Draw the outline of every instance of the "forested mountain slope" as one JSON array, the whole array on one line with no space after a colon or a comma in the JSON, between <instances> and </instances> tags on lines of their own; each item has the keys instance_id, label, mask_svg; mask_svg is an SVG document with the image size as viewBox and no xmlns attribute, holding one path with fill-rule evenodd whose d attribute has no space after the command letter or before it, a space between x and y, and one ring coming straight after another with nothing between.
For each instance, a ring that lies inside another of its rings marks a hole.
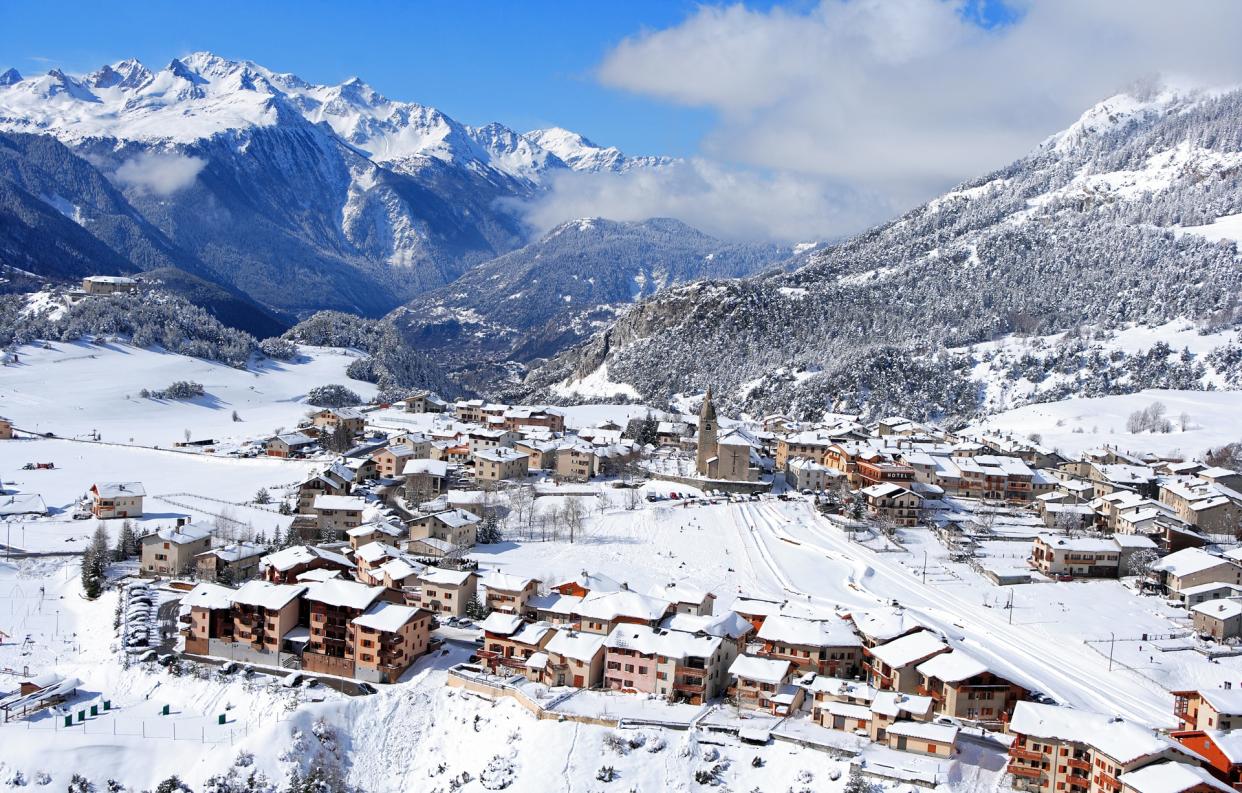
<instances>
[{"instance_id":1,"label":"forested mountain slope","mask_svg":"<svg viewBox=\"0 0 1242 793\"><path fill-rule=\"evenodd\" d=\"M1117 96L1091 109L1075 124L1017 162L972 181L896 220L822 252L796 272L686 285L639 305L591 340L532 372L516 395L604 397L610 389L656 401L712 385L732 409L764 411L790 408L809 415L832 407L939 417L967 416L984 408L985 383L973 375L981 362L973 350L947 351L1012 334L1051 334L1085 325L1106 329L1185 318L1218 329L1238 322L1242 271L1227 217L1242 210L1242 93L1194 94L1153 91ZM1114 355L1092 381L1103 392L1159 385L1175 370L1180 351L1135 369ZM1075 360L1091 367L1088 354Z\"/></svg>"}]
</instances>

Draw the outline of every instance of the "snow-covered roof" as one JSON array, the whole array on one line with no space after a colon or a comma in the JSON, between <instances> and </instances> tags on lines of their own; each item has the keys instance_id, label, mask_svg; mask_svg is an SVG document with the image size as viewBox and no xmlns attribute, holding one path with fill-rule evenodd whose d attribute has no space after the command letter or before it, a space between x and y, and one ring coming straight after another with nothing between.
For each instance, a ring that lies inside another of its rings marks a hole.
<instances>
[{"instance_id":1,"label":"snow-covered roof","mask_svg":"<svg viewBox=\"0 0 1242 793\"><path fill-rule=\"evenodd\" d=\"M344 556L335 552L312 546L299 545L279 550L263 558L261 564L281 572L291 569L296 566L310 563L317 559L321 559L338 564L346 568L355 567L354 563Z\"/></svg>"},{"instance_id":2,"label":"snow-covered roof","mask_svg":"<svg viewBox=\"0 0 1242 793\"><path fill-rule=\"evenodd\" d=\"M1168 761L1149 765L1139 769L1121 774L1118 779L1126 789L1139 793L1182 793L1193 790L1201 790L1203 786L1228 793L1232 793L1233 788L1221 782L1201 767L1181 762Z\"/></svg>"},{"instance_id":3,"label":"snow-covered roof","mask_svg":"<svg viewBox=\"0 0 1242 793\"><path fill-rule=\"evenodd\" d=\"M1127 763L1139 758L1159 753L1170 747L1171 743L1151 730L1118 718L1094 712L1024 701L1016 703L1010 725L1011 732L1033 737L1070 741L1091 745L1109 757L1121 763Z\"/></svg>"},{"instance_id":4,"label":"snow-covered roof","mask_svg":"<svg viewBox=\"0 0 1242 793\"><path fill-rule=\"evenodd\" d=\"M554 584L552 588L557 589L571 585L575 585L589 591L617 591L623 588L621 583L610 577L602 574L582 571L578 576L566 579Z\"/></svg>"},{"instance_id":5,"label":"snow-covered roof","mask_svg":"<svg viewBox=\"0 0 1242 793\"><path fill-rule=\"evenodd\" d=\"M330 606L350 608L362 610L367 608L384 593L384 587L380 586L371 587L357 582L340 579L333 579L312 584L308 588L306 596L308 600L323 603Z\"/></svg>"},{"instance_id":6,"label":"snow-covered roof","mask_svg":"<svg viewBox=\"0 0 1242 793\"><path fill-rule=\"evenodd\" d=\"M198 584L182 598L181 606L220 610L227 609L231 607L236 590L230 587L205 582Z\"/></svg>"},{"instance_id":7,"label":"snow-covered roof","mask_svg":"<svg viewBox=\"0 0 1242 793\"><path fill-rule=\"evenodd\" d=\"M474 458L499 463L514 462L523 459L528 459L528 455L517 451L511 448L501 446L490 449L481 450L474 453Z\"/></svg>"},{"instance_id":8,"label":"snow-covered roof","mask_svg":"<svg viewBox=\"0 0 1242 793\"><path fill-rule=\"evenodd\" d=\"M1110 538L1072 537L1060 535L1040 534L1038 540L1055 549L1074 552L1087 553L1116 553L1119 549L1117 543Z\"/></svg>"},{"instance_id":9,"label":"snow-covered roof","mask_svg":"<svg viewBox=\"0 0 1242 793\"><path fill-rule=\"evenodd\" d=\"M870 709L874 713L894 718L900 717L903 713L916 717L925 717L930 714L934 703L930 697L913 695L894 691L879 691L871 701Z\"/></svg>"},{"instance_id":10,"label":"snow-covered roof","mask_svg":"<svg viewBox=\"0 0 1242 793\"><path fill-rule=\"evenodd\" d=\"M412 559L403 556L399 558L393 558L376 568L376 572L393 581L403 581L409 577L419 575L425 569L423 565Z\"/></svg>"},{"instance_id":11,"label":"snow-covered roof","mask_svg":"<svg viewBox=\"0 0 1242 793\"><path fill-rule=\"evenodd\" d=\"M122 285L136 285L137 281L132 278L122 276L92 275L84 278L84 281L101 284Z\"/></svg>"},{"instance_id":12,"label":"snow-covered roof","mask_svg":"<svg viewBox=\"0 0 1242 793\"><path fill-rule=\"evenodd\" d=\"M784 681L789 673L791 665L789 661L745 655L740 655L734 660L729 669L729 674L738 677L765 683L779 684Z\"/></svg>"},{"instance_id":13,"label":"snow-covered roof","mask_svg":"<svg viewBox=\"0 0 1242 793\"><path fill-rule=\"evenodd\" d=\"M384 601L380 601L368 608L366 612L351 621L354 625L384 632L394 632L399 630L418 615L420 609Z\"/></svg>"},{"instance_id":14,"label":"snow-covered roof","mask_svg":"<svg viewBox=\"0 0 1242 793\"><path fill-rule=\"evenodd\" d=\"M887 726L886 731L890 734L911 737L935 742L951 744L955 742L959 731L958 726L914 721L899 721Z\"/></svg>"},{"instance_id":15,"label":"snow-covered roof","mask_svg":"<svg viewBox=\"0 0 1242 793\"><path fill-rule=\"evenodd\" d=\"M591 660L602 650L606 636L580 631L576 631L562 628L557 630L556 634L544 648L549 653L586 662Z\"/></svg>"},{"instance_id":16,"label":"snow-covered roof","mask_svg":"<svg viewBox=\"0 0 1242 793\"><path fill-rule=\"evenodd\" d=\"M860 638L844 620L837 619L824 621L800 619L782 614L767 616L757 634L760 639L794 645L817 647L854 647L861 646L862 642Z\"/></svg>"},{"instance_id":17,"label":"snow-covered roof","mask_svg":"<svg viewBox=\"0 0 1242 793\"><path fill-rule=\"evenodd\" d=\"M1237 716L1242 714L1242 689L1200 689L1198 692L1203 700L1221 715Z\"/></svg>"},{"instance_id":18,"label":"snow-covered roof","mask_svg":"<svg viewBox=\"0 0 1242 793\"><path fill-rule=\"evenodd\" d=\"M670 614L660 623L660 627L668 629L738 639L754 631L751 623L733 611L728 611L717 615L704 615L677 613Z\"/></svg>"},{"instance_id":19,"label":"snow-covered roof","mask_svg":"<svg viewBox=\"0 0 1242 793\"><path fill-rule=\"evenodd\" d=\"M433 567L428 567L418 576L421 583L445 586L460 586L468 582L471 577L477 575L475 572L467 570L455 570Z\"/></svg>"},{"instance_id":20,"label":"snow-covered roof","mask_svg":"<svg viewBox=\"0 0 1242 793\"><path fill-rule=\"evenodd\" d=\"M780 613L784 601L752 596L739 596L730 607L735 613L761 616L765 617Z\"/></svg>"},{"instance_id":21,"label":"snow-covered roof","mask_svg":"<svg viewBox=\"0 0 1242 793\"><path fill-rule=\"evenodd\" d=\"M546 612L568 618L574 614L582 600L580 596L563 595L557 592L553 592L546 595L539 595L531 597L528 602L529 607L539 612Z\"/></svg>"},{"instance_id":22,"label":"snow-covered roof","mask_svg":"<svg viewBox=\"0 0 1242 793\"><path fill-rule=\"evenodd\" d=\"M350 537L360 537L375 534L384 534L391 537L398 537L403 536L406 532L405 528L399 525L385 522L369 522L346 531L346 535Z\"/></svg>"},{"instance_id":23,"label":"snow-covered roof","mask_svg":"<svg viewBox=\"0 0 1242 793\"><path fill-rule=\"evenodd\" d=\"M448 469L448 462L445 460L415 459L408 462L403 470L403 475L407 476L414 475L428 475L434 477L446 477Z\"/></svg>"},{"instance_id":24,"label":"snow-covered roof","mask_svg":"<svg viewBox=\"0 0 1242 793\"><path fill-rule=\"evenodd\" d=\"M34 514L41 515L47 514L48 510L44 501L39 494L11 494L0 498L0 516L8 516Z\"/></svg>"},{"instance_id":25,"label":"snow-covered roof","mask_svg":"<svg viewBox=\"0 0 1242 793\"><path fill-rule=\"evenodd\" d=\"M879 691L863 681L817 675L811 675L799 682L810 693L823 693L829 696L833 696L871 702Z\"/></svg>"},{"instance_id":26,"label":"snow-covered roof","mask_svg":"<svg viewBox=\"0 0 1242 793\"><path fill-rule=\"evenodd\" d=\"M278 440L290 446L308 445L314 443L315 439L304 433L300 432L290 432L277 435L267 439L268 443Z\"/></svg>"},{"instance_id":27,"label":"snow-covered roof","mask_svg":"<svg viewBox=\"0 0 1242 793\"><path fill-rule=\"evenodd\" d=\"M948 649L948 645L937 634L923 630L899 638L885 644L879 645L869 650L870 654L894 668L900 668Z\"/></svg>"},{"instance_id":28,"label":"snow-covered roof","mask_svg":"<svg viewBox=\"0 0 1242 793\"><path fill-rule=\"evenodd\" d=\"M480 623L480 628L484 631L502 636L509 636L520 628L524 621L519 615L493 611Z\"/></svg>"},{"instance_id":29,"label":"snow-covered roof","mask_svg":"<svg viewBox=\"0 0 1242 793\"><path fill-rule=\"evenodd\" d=\"M520 592L533 583L539 583L536 579L495 571L490 571L482 575L481 583L488 591L497 591Z\"/></svg>"},{"instance_id":30,"label":"snow-covered roof","mask_svg":"<svg viewBox=\"0 0 1242 793\"><path fill-rule=\"evenodd\" d=\"M950 652L938 654L918 666L916 671L929 678L933 678L948 682L959 682L989 671L987 665L961 650L951 650Z\"/></svg>"},{"instance_id":31,"label":"snow-covered roof","mask_svg":"<svg viewBox=\"0 0 1242 793\"><path fill-rule=\"evenodd\" d=\"M905 492L911 492L904 487L891 483L881 483L861 489L861 492L864 496L872 498L881 498L897 496Z\"/></svg>"},{"instance_id":32,"label":"snow-covered roof","mask_svg":"<svg viewBox=\"0 0 1242 793\"><path fill-rule=\"evenodd\" d=\"M682 632L651 628L643 625L622 624L614 628L605 641L605 646L611 648L630 649L644 655L661 655L677 660L683 660L690 657L707 658L713 655L720 646L722 640L717 637L702 637Z\"/></svg>"},{"instance_id":33,"label":"snow-covered roof","mask_svg":"<svg viewBox=\"0 0 1242 793\"><path fill-rule=\"evenodd\" d=\"M373 541L358 548L355 553L355 557L372 564L389 557L394 557L398 556L400 552L392 546L377 541Z\"/></svg>"},{"instance_id":34,"label":"snow-covered roof","mask_svg":"<svg viewBox=\"0 0 1242 793\"><path fill-rule=\"evenodd\" d=\"M214 556L225 562L235 562L243 559L247 559L266 554L266 546L250 542L237 542L198 554L199 557L206 556Z\"/></svg>"},{"instance_id":35,"label":"snow-covered roof","mask_svg":"<svg viewBox=\"0 0 1242 793\"><path fill-rule=\"evenodd\" d=\"M186 544L200 541L211 536L211 531L209 527L189 523L178 526L171 526L158 528L155 534L160 540L176 544Z\"/></svg>"},{"instance_id":36,"label":"snow-covered roof","mask_svg":"<svg viewBox=\"0 0 1242 793\"><path fill-rule=\"evenodd\" d=\"M831 714L861 721L868 722L872 719L873 715L871 709L865 705L830 700L823 703L818 707Z\"/></svg>"},{"instance_id":37,"label":"snow-covered roof","mask_svg":"<svg viewBox=\"0 0 1242 793\"><path fill-rule=\"evenodd\" d=\"M144 486L139 482L101 482L94 485L92 489L97 493L100 498L135 497L146 496Z\"/></svg>"},{"instance_id":38,"label":"snow-covered roof","mask_svg":"<svg viewBox=\"0 0 1242 793\"><path fill-rule=\"evenodd\" d=\"M1167 573L1175 577L1181 577L1196 573L1224 564L1233 564L1232 561L1209 553L1199 548L1185 548L1162 558L1150 566L1152 570Z\"/></svg>"},{"instance_id":39,"label":"snow-covered roof","mask_svg":"<svg viewBox=\"0 0 1242 793\"><path fill-rule=\"evenodd\" d=\"M671 582L667 584L653 586L649 591L650 596L672 602L677 603L697 606L712 596L707 590L684 583Z\"/></svg>"},{"instance_id":40,"label":"snow-covered roof","mask_svg":"<svg viewBox=\"0 0 1242 793\"><path fill-rule=\"evenodd\" d=\"M621 617L627 617L649 622L660 620L667 612L671 604L668 600L648 596L629 590L619 590L612 592L589 592L575 610L575 614L585 618L608 622Z\"/></svg>"},{"instance_id":41,"label":"snow-covered roof","mask_svg":"<svg viewBox=\"0 0 1242 793\"><path fill-rule=\"evenodd\" d=\"M541 621L532 623L523 623L518 630L508 637L511 640L518 643L530 645L539 645L550 632L555 630L548 622Z\"/></svg>"},{"instance_id":42,"label":"snow-covered roof","mask_svg":"<svg viewBox=\"0 0 1242 793\"><path fill-rule=\"evenodd\" d=\"M877 642L889 641L919 628L925 627L916 617L904 609L893 607L882 607L861 611L850 612L851 618L860 633Z\"/></svg>"},{"instance_id":43,"label":"snow-covered roof","mask_svg":"<svg viewBox=\"0 0 1242 793\"><path fill-rule=\"evenodd\" d=\"M301 572L296 576L296 580L301 583L310 583L329 580L340 577L341 573L339 570L324 568L319 568Z\"/></svg>"},{"instance_id":44,"label":"snow-covered roof","mask_svg":"<svg viewBox=\"0 0 1242 793\"><path fill-rule=\"evenodd\" d=\"M481 519L478 515L463 509L450 509L432 514L431 517L452 528L460 528L478 523Z\"/></svg>"},{"instance_id":45,"label":"snow-covered roof","mask_svg":"<svg viewBox=\"0 0 1242 793\"><path fill-rule=\"evenodd\" d=\"M1158 546L1151 538L1141 534L1114 534L1112 537L1113 541L1122 549L1154 549Z\"/></svg>"},{"instance_id":46,"label":"snow-covered roof","mask_svg":"<svg viewBox=\"0 0 1242 793\"><path fill-rule=\"evenodd\" d=\"M321 494L314 497L313 508L317 510L323 510L362 511L365 507L365 499L356 496L328 495Z\"/></svg>"},{"instance_id":47,"label":"snow-covered roof","mask_svg":"<svg viewBox=\"0 0 1242 793\"><path fill-rule=\"evenodd\" d=\"M246 583L231 596L234 603L259 607L267 609L278 610L307 591L307 585L275 584L266 581L254 580Z\"/></svg>"}]
</instances>

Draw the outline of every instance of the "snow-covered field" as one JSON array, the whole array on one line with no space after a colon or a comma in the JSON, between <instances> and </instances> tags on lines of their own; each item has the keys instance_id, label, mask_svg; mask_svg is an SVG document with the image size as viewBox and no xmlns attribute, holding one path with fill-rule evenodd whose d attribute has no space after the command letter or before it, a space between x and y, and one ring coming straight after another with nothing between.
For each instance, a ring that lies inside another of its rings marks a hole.
<instances>
[{"instance_id":1,"label":"snow-covered field","mask_svg":"<svg viewBox=\"0 0 1242 793\"><path fill-rule=\"evenodd\" d=\"M1057 402L1032 404L994 415L978 423L978 427L1025 437L1035 432L1041 437L1043 445L1060 450L1063 454L1073 456L1085 449L1107 445L1135 452L1149 451L1159 454L1200 456L1205 450L1242 439L1242 391L1200 391L1146 390L1137 393L1096 398L1077 398ZM1145 409L1157 402L1166 406L1166 415L1174 425L1171 433L1128 433L1125 422L1131 413ZM1186 429L1182 429L1180 417L1184 414L1188 418Z\"/></svg>"},{"instance_id":2,"label":"snow-covered field","mask_svg":"<svg viewBox=\"0 0 1242 793\"><path fill-rule=\"evenodd\" d=\"M9 541L17 548L34 551L78 550L87 543L97 521L72 519L74 507L94 483L102 481L137 481L146 489L143 517L135 520L143 529L170 524L183 515L212 525L221 514L269 534L278 525L284 529L292 519L270 510L241 504L252 499L261 486L274 492L300 481L313 467L312 463L261 458L235 459L181 452L60 439L24 439L0 442L0 477L6 490L40 494L53 514L46 518L17 521L0 527L0 544ZM53 470L22 470L25 462L54 462ZM113 538L120 521L104 521ZM194 496L204 496L232 503L205 500Z\"/></svg>"},{"instance_id":3,"label":"snow-covered field","mask_svg":"<svg viewBox=\"0 0 1242 793\"><path fill-rule=\"evenodd\" d=\"M96 431L102 441L167 446L183 441L185 429L191 430L193 438L219 440L270 435L278 426L290 430L311 407L304 402L306 391L318 385L341 383L367 399L375 394L375 385L346 378L345 369L361 352L328 348L302 347L298 360L286 362L263 359L242 370L218 363L116 343L98 344L49 342L47 347L28 345L17 348L20 363L0 369L0 414L12 419L17 427L33 432L52 432L61 437L84 437ZM177 380L202 383L207 395L192 401L141 399L141 389L162 390Z\"/></svg>"}]
</instances>

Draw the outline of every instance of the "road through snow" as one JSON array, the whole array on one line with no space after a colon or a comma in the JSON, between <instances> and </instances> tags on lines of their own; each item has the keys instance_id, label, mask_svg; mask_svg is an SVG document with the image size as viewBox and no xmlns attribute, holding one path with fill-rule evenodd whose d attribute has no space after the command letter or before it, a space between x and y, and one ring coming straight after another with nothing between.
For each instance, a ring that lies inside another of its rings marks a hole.
<instances>
[{"instance_id":1,"label":"road through snow","mask_svg":"<svg viewBox=\"0 0 1242 793\"><path fill-rule=\"evenodd\" d=\"M1173 726L1172 696L1152 682L1121 669L1109 672L1107 660L1080 642L1053 635L1041 627L1008 623L1007 612L990 609L945 589L924 584L888 554L882 554L848 540L841 531L819 515L806 502L764 503L741 505L739 527L756 562L786 594L811 606L861 608L885 605L894 600L951 639L953 644L983 659L1002 674L1011 669L1016 679L1068 705L1121 716L1153 726Z\"/></svg>"}]
</instances>

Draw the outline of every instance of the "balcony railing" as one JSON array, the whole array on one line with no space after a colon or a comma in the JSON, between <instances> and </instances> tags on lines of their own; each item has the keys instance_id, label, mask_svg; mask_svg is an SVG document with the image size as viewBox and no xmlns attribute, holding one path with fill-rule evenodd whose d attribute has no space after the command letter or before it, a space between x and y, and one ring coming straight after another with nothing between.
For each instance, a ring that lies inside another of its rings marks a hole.
<instances>
[{"instance_id":1,"label":"balcony railing","mask_svg":"<svg viewBox=\"0 0 1242 793\"><path fill-rule=\"evenodd\" d=\"M1008 754L1013 758L1017 758L1035 762L1039 762L1043 760L1043 755L1037 752L1014 745L1010 747Z\"/></svg>"},{"instance_id":2,"label":"balcony railing","mask_svg":"<svg viewBox=\"0 0 1242 793\"><path fill-rule=\"evenodd\" d=\"M1007 767L1007 771L1014 776L1036 779L1041 779L1044 775L1044 770L1012 763Z\"/></svg>"}]
</instances>

